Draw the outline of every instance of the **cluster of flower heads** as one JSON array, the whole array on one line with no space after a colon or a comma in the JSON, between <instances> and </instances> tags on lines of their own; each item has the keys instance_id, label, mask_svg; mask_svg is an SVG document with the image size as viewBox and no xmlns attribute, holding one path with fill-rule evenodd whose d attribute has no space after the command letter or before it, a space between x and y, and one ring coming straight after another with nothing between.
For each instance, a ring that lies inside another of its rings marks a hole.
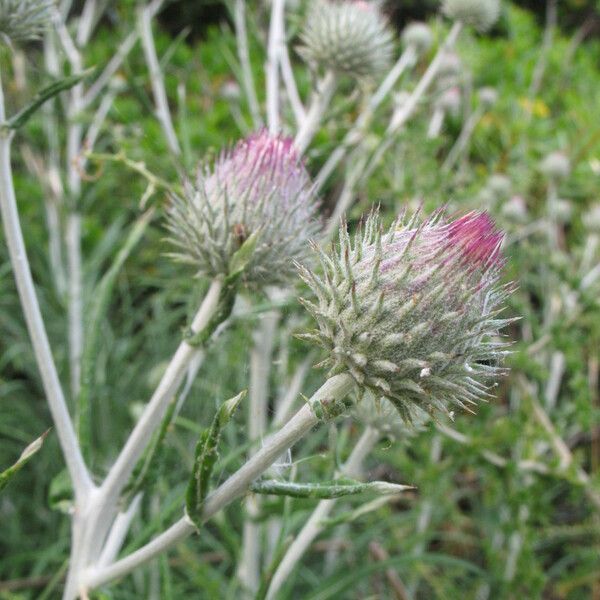
<instances>
[{"instance_id":1,"label":"cluster of flower heads","mask_svg":"<svg viewBox=\"0 0 600 600\"><path fill-rule=\"evenodd\" d=\"M21 42L39 38L45 28L50 20L52 7L54 3L52 0L0 0L0 41L9 45L13 42Z\"/></svg>"},{"instance_id":2,"label":"cluster of flower heads","mask_svg":"<svg viewBox=\"0 0 600 600\"><path fill-rule=\"evenodd\" d=\"M500 0L443 0L442 9L447 16L452 19L471 26L480 31L487 31L495 24L499 17L501 5Z\"/></svg>"},{"instance_id":3,"label":"cluster of flower heads","mask_svg":"<svg viewBox=\"0 0 600 600\"><path fill-rule=\"evenodd\" d=\"M233 256L251 235L259 236L250 260L244 271L244 282L252 287L284 283L295 274L294 261L302 262L307 256L308 240L318 232L319 224L316 218L317 203L310 178L290 139L262 131L239 142L233 149L222 154L212 168L201 168L194 183L186 182L184 197L173 197L168 213L168 227L171 233L171 240L179 250L174 256L180 260L194 265L199 275L210 277L227 276Z\"/></svg>"},{"instance_id":4,"label":"cluster of flower heads","mask_svg":"<svg viewBox=\"0 0 600 600\"><path fill-rule=\"evenodd\" d=\"M391 61L394 36L377 3L364 0L313 0L309 8L305 25L301 35L302 45L299 49L300 54L310 63L338 73L343 73L358 77L374 76L385 70Z\"/></svg>"},{"instance_id":5,"label":"cluster of flower heads","mask_svg":"<svg viewBox=\"0 0 600 600\"><path fill-rule=\"evenodd\" d=\"M467 410L487 395L492 380L503 371L498 364L506 345L497 337L499 329L509 321L498 317L503 300L511 293L511 287L498 284L503 262L499 249L503 238L486 213L472 213L448 223L440 212L419 224L417 216L397 222L383 235L378 214L373 212L352 245L345 227L340 228L339 251L328 254L318 249L323 271L321 276L302 266L300 274L317 297L319 303L303 302L317 322L319 328L303 336L328 350L324 365L331 366L331 374L350 373L360 388L390 401L405 420L412 421L415 407L433 414L441 412L451 415L455 407Z\"/></svg>"}]
</instances>

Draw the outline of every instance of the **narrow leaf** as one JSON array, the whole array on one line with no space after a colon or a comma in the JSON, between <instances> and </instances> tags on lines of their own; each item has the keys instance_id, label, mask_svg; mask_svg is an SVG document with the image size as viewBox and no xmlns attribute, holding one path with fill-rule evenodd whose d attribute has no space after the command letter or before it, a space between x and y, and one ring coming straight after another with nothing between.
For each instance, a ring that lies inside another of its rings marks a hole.
<instances>
[{"instance_id":1,"label":"narrow leaf","mask_svg":"<svg viewBox=\"0 0 600 600\"><path fill-rule=\"evenodd\" d=\"M414 487L410 486L378 481L365 483L349 479L340 479L331 481L318 483L299 483L276 480L262 480L255 482L250 486L250 490L255 493L296 497L301 498L328 499L367 493L374 493L380 495L396 494Z\"/></svg>"},{"instance_id":2,"label":"narrow leaf","mask_svg":"<svg viewBox=\"0 0 600 600\"><path fill-rule=\"evenodd\" d=\"M16 462L12 466L0 473L0 493L4 490L10 481L33 456L35 454L40 450L46 437L51 429L49 429L25 448Z\"/></svg>"},{"instance_id":3,"label":"narrow leaf","mask_svg":"<svg viewBox=\"0 0 600 600\"><path fill-rule=\"evenodd\" d=\"M261 231L257 230L250 235L233 255L230 260L229 267L229 277L233 277L241 273L248 265L254 253L258 243Z\"/></svg>"},{"instance_id":4,"label":"narrow leaf","mask_svg":"<svg viewBox=\"0 0 600 600\"><path fill-rule=\"evenodd\" d=\"M10 129L17 129L23 126L44 103L58 94L75 86L92 73L95 69L95 67L76 74L66 77L55 82L38 92L30 102L16 114L7 121L6 126Z\"/></svg>"},{"instance_id":5,"label":"narrow leaf","mask_svg":"<svg viewBox=\"0 0 600 600\"><path fill-rule=\"evenodd\" d=\"M202 433L196 446L193 472L188 485L186 496L186 512L198 528L201 526L203 505L209 488L211 474L218 457L218 447L222 429L229 422L247 391L242 391L238 395L222 404L214 418L210 427Z\"/></svg>"}]
</instances>

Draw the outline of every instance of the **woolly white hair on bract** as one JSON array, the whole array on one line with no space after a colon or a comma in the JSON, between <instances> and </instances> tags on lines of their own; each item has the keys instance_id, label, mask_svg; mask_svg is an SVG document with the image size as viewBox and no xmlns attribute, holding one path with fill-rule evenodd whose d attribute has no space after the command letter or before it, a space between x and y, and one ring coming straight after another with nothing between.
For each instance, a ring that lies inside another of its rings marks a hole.
<instances>
[{"instance_id":1,"label":"woolly white hair on bract","mask_svg":"<svg viewBox=\"0 0 600 600\"><path fill-rule=\"evenodd\" d=\"M9 45L16 42L22 42L39 38L50 21L53 4L53 0L0 0L0 40Z\"/></svg>"},{"instance_id":2,"label":"woolly white hair on bract","mask_svg":"<svg viewBox=\"0 0 600 600\"><path fill-rule=\"evenodd\" d=\"M310 254L309 240L319 233L320 225L316 217L318 205L310 177L293 145L293 140L263 130L241 141L230 151L224 152L211 168L199 168L195 182L186 182L183 197L173 196L167 215L167 227L171 233L170 240L179 250L171 256L196 267L198 276L215 277L228 275L231 260L234 254L251 235L257 235L257 242L243 276L244 283L252 288L285 283L295 276L294 262L304 262Z\"/></svg>"},{"instance_id":3,"label":"woolly white hair on bract","mask_svg":"<svg viewBox=\"0 0 600 600\"><path fill-rule=\"evenodd\" d=\"M393 34L379 7L379 3L362 0L313 0L309 8L304 28L300 35L302 44L297 50L309 64L356 77L366 77L375 76L385 70L391 62L393 46Z\"/></svg>"},{"instance_id":4,"label":"woolly white hair on bract","mask_svg":"<svg viewBox=\"0 0 600 600\"><path fill-rule=\"evenodd\" d=\"M486 213L471 213L453 221L447 221L440 212L420 223L417 218L398 221L383 235L379 216L371 215L352 245L345 226L340 229L338 250L326 253L318 248L323 274L301 268L301 275L317 297L317 302L302 301L317 323L319 328L300 336L326 349L326 359L322 364L330 367L330 374L347 373L353 377L360 393L368 391L391 402L405 420L411 421L415 411L451 414L456 407L468 410L488 394L493 381L503 371L499 366L506 344L498 338L498 330L511 320L499 318L502 306L513 287L499 284L503 263L499 248L503 237Z\"/></svg>"}]
</instances>

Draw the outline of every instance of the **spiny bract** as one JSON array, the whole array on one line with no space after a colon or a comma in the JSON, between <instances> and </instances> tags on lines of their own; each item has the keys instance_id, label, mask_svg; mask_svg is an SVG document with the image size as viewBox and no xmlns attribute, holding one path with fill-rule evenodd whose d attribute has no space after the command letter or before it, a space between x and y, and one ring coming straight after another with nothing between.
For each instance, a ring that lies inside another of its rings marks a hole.
<instances>
[{"instance_id":1,"label":"spiny bract","mask_svg":"<svg viewBox=\"0 0 600 600\"><path fill-rule=\"evenodd\" d=\"M448 223L440 212L418 225L416 216L405 222L399 221L383 236L378 214L372 214L352 245L344 225L340 230L339 249L329 254L317 249L324 270L321 276L300 266L300 274L318 298L318 303L303 301L320 328L302 336L323 346L329 352L324 364L331 366L331 374L346 372L352 375L361 390L368 390L392 402L405 420L411 420L413 409L417 407L430 413L441 412L451 415L453 406L466 409L488 395L491 380L502 371L498 364L506 345L496 338L499 329L509 321L498 317L500 306L512 289L498 284L503 261L500 255L502 237L486 213L472 213Z\"/></svg>"},{"instance_id":2,"label":"spiny bract","mask_svg":"<svg viewBox=\"0 0 600 600\"><path fill-rule=\"evenodd\" d=\"M199 275L215 277L228 275L231 257L251 235L258 235L258 240L249 263L244 270L243 282L252 287L284 283L295 274L294 261L304 261L309 253L308 240L320 230L316 217L317 204L311 180L290 139L262 131L241 141L230 151L222 154L212 169L199 169L195 184L186 181L184 197L174 196L168 212L167 226L172 235L171 240L180 250L172 256L196 267Z\"/></svg>"},{"instance_id":3,"label":"spiny bract","mask_svg":"<svg viewBox=\"0 0 600 600\"><path fill-rule=\"evenodd\" d=\"M335 72L348 74L357 77L364 77L376 75L387 68L391 60L393 45L393 34L381 12L377 3L363 0L313 0L309 9L305 26L301 35L302 45L298 50L307 62L322 66Z\"/></svg>"},{"instance_id":4,"label":"spiny bract","mask_svg":"<svg viewBox=\"0 0 600 600\"><path fill-rule=\"evenodd\" d=\"M442 9L447 16L452 19L473 27L478 30L483 32L488 30L495 24L499 17L501 4L499 0L443 0Z\"/></svg>"},{"instance_id":5,"label":"spiny bract","mask_svg":"<svg viewBox=\"0 0 600 600\"><path fill-rule=\"evenodd\" d=\"M51 11L53 4L53 0L0 0L0 40L8 44L12 42L21 42L39 38L45 28L49 22L51 17Z\"/></svg>"}]
</instances>

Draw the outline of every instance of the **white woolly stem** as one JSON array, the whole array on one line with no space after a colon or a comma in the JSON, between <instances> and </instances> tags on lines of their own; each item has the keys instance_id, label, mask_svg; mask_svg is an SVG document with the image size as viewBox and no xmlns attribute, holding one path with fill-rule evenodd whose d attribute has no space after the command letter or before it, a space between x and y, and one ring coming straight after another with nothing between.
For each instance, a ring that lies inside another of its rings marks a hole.
<instances>
[{"instance_id":1,"label":"white woolly stem","mask_svg":"<svg viewBox=\"0 0 600 600\"><path fill-rule=\"evenodd\" d=\"M267 114L268 129L271 134L277 134L280 129L280 109L279 86L279 66L280 46L285 43L284 36L284 22L285 0L272 0L272 7L270 21L268 42L266 72Z\"/></svg>"},{"instance_id":2,"label":"white woolly stem","mask_svg":"<svg viewBox=\"0 0 600 600\"><path fill-rule=\"evenodd\" d=\"M366 106L344 138L342 142L330 155L318 174L315 181L316 190L320 190L331 174L346 154L349 148L362 140L366 130L376 110L385 99L406 69L415 63L417 54L414 46L408 46L394 65L376 91L369 100Z\"/></svg>"},{"instance_id":3,"label":"white woolly stem","mask_svg":"<svg viewBox=\"0 0 600 600\"><path fill-rule=\"evenodd\" d=\"M77 503L84 499L94 486L84 462L67 406L54 361L37 298L22 233L16 200L10 158L12 133L4 127L5 119L4 98L0 80L0 209L6 241L20 299L43 385L58 437L73 484Z\"/></svg>"},{"instance_id":4,"label":"white woolly stem","mask_svg":"<svg viewBox=\"0 0 600 600\"><path fill-rule=\"evenodd\" d=\"M484 109L482 107L478 107L466 121L455 143L448 154L441 168L443 172L449 172L456 164L467 148L475 128L481 119L484 113Z\"/></svg>"},{"instance_id":5,"label":"white woolly stem","mask_svg":"<svg viewBox=\"0 0 600 600\"><path fill-rule=\"evenodd\" d=\"M286 90L288 99L292 108L297 127L300 126L306 118L306 111L299 94L292 66L290 60L287 44L284 36L284 40L281 46L280 59L280 64L282 77Z\"/></svg>"},{"instance_id":6,"label":"white woolly stem","mask_svg":"<svg viewBox=\"0 0 600 600\"><path fill-rule=\"evenodd\" d=\"M275 335L280 316L279 311L269 311L263 317L254 337L254 344L251 354L249 400L247 428L248 436L251 442L261 442L266 432L270 375ZM256 495L250 495L245 502L245 509L247 516L244 522L241 557L238 569L239 578L248 591L255 593L260 585L260 567L261 559L260 534L261 526L254 521L260 511L260 498Z\"/></svg>"},{"instance_id":7,"label":"white woolly stem","mask_svg":"<svg viewBox=\"0 0 600 600\"><path fill-rule=\"evenodd\" d=\"M434 111L429 124L428 129L427 135L428 139L434 139L439 137L444 122L445 116L445 109L438 107Z\"/></svg>"},{"instance_id":8,"label":"white woolly stem","mask_svg":"<svg viewBox=\"0 0 600 600\"><path fill-rule=\"evenodd\" d=\"M290 546L279 564L271 581L267 595L267 600L275 600L278 596L279 591L311 544L323 529L323 522L335 506L337 499L321 500L303 527ZM379 432L371 427L367 427L348 458L341 470L342 476L355 477L359 476L365 459L375 446L380 436Z\"/></svg>"},{"instance_id":9,"label":"white woolly stem","mask_svg":"<svg viewBox=\"0 0 600 600\"><path fill-rule=\"evenodd\" d=\"M204 506L203 518L207 520L245 492L250 484L273 464L280 455L307 434L319 421L307 402L286 425L270 438L261 449L219 487L209 495ZM88 587L93 588L126 574L187 537L195 531L195 527L186 515L162 534L132 554L104 569L90 568L86 575L85 580ZM349 375L338 375L328 379L313 396L311 402L328 402L343 399L351 390L354 384Z\"/></svg>"},{"instance_id":10,"label":"white woolly stem","mask_svg":"<svg viewBox=\"0 0 600 600\"><path fill-rule=\"evenodd\" d=\"M337 84L337 77L332 71L328 71L322 79L317 82L316 89L308 112L297 134L294 142L297 149L300 154L304 154L321 124L324 115L329 105Z\"/></svg>"},{"instance_id":11,"label":"white woolly stem","mask_svg":"<svg viewBox=\"0 0 600 600\"><path fill-rule=\"evenodd\" d=\"M146 62L148 66L153 95L156 106L156 116L159 121L165 135L169 148L174 155L178 157L181 155L181 149L174 128L165 87L164 76L160 67L156 51L152 30L152 18L154 14L154 10L153 3L140 8L138 11L138 25Z\"/></svg>"},{"instance_id":12,"label":"white woolly stem","mask_svg":"<svg viewBox=\"0 0 600 600\"><path fill-rule=\"evenodd\" d=\"M393 143L396 135L403 128L406 123L412 116L417 108L419 103L430 87L438 74L440 68L446 55L454 46L463 27L460 22L455 22L452 27L443 43L439 48L435 56L412 93L406 101L395 113L387 129L385 137L370 162L363 179L367 179L386 154Z\"/></svg>"},{"instance_id":13,"label":"white woolly stem","mask_svg":"<svg viewBox=\"0 0 600 600\"><path fill-rule=\"evenodd\" d=\"M246 0L235 0L234 11L234 19L238 57L242 72L242 83L248 104L254 128L258 129L262 122L258 100L249 56L248 39L246 25Z\"/></svg>"}]
</instances>

